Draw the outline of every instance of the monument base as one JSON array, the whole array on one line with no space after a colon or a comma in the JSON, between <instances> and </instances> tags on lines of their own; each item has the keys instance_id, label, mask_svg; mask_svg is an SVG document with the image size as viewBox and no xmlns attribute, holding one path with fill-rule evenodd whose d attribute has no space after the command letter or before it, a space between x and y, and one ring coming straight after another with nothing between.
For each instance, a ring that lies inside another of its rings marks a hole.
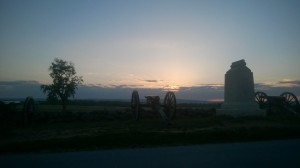
<instances>
[{"instance_id":1,"label":"monument base","mask_svg":"<svg viewBox=\"0 0 300 168\"><path fill-rule=\"evenodd\" d=\"M222 108L217 110L216 113L216 115L228 115L236 117L251 116L266 116L266 111L264 110L259 109L257 104L255 103L232 103L228 104L229 103L222 105Z\"/></svg>"}]
</instances>

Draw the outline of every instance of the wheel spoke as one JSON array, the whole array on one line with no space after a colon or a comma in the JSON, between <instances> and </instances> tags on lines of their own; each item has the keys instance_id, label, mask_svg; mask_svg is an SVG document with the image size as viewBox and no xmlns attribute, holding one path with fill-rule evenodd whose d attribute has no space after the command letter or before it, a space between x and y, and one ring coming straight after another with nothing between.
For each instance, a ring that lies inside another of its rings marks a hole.
<instances>
[{"instance_id":1,"label":"wheel spoke","mask_svg":"<svg viewBox=\"0 0 300 168\"><path fill-rule=\"evenodd\" d=\"M259 104L261 108L266 105L267 101L267 95L263 92L256 92L255 95L255 101Z\"/></svg>"},{"instance_id":2,"label":"wheel spoke","mask_svg":"<svg viewBox=\"0 0 300 168\"><path fill-rule=\"evenodd\" d=\"M164 103L165 112L168 118L168 119L172 119L175 115L176 111L176 98L173 92L167 92L165 96Z\"/></svg>"},{"instance_id":3,"label":"wheel spoke","mask_svg":"<svg viewBox=\"0 0 300 168\"><path fill-rule=\"evenodd\" d=\"M285 105L289 107L294 109L296 111L300 110L299 109L299 103L297 98L293 93L287 92L285 92L280 95L281 96L285 98Z\"/></svg>"},{"instance_id":4,"label":"wheel spoke","mask_svg":"<svg viewBox=\"0 0 300 168\"><path fill-rule=\"evenodd\" d=\"M289 102L291 102L291 98L290 94L286 94L287 100Z\"/></svg>"}]
</instances>

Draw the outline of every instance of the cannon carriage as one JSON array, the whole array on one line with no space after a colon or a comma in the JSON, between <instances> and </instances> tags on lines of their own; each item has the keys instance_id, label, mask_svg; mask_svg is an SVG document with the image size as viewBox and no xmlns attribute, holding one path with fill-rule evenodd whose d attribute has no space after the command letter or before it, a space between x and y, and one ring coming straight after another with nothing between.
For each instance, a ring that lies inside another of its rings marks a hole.
<instances>
[{"instance_id":1,"label":"cannon carriage","mask_svg":"<svg viewBox=\"0 0 300 168\"><path fill-rule=\"evenodd\" d=\"M163 120L168 121L172 120L175 116L176 112L176 98L174 93L170 91L166 93L166 94L164 98L163 104L160 103L160 97L151 95L152 96L145 96L146 100L146 103L141 103L139 96L138 91L134 90L132 93L131 100L131 109L133 116L133 117L135 120L139 120L140 118L141 109L144 107L149 107L154 111L159 113Z\"/></svg>"},{"instance_id":2,"label":"cannon carriage","mask_svg":"<svg viewBox=\"0 0 300 168\"><path fill-rule=\"evenodd\" d=\"M283 93L279 96L269 96L265 93L260 91L255 93L255 101L260 105L258 106L262 109L267 108L267 110L272 111L272 109L276 108L283 109L286 111L288 111L300 116L299 102L297 98L293 93L289 92L285 92Z\"/></svg>"},{"instance_id":3,"label":"cannon carriage","mask_svg":"<svg viewBox=\"0 0 300 168\"><path fill-rule=\"evenodd\" d=\"M38 107L37 108L38 102L36 101L34 101L33 97L29 96L27 97L26 97L25 101L16 100L0 101L0 121L6 120L10 121L11 120L18 120L14 122L20 122L19 120L21 119L23 124L25 124L25 125L29 123L34 112L36 112ZM23 106L22 107L22 108L19 107Z\"/></svg>"}]
</instances>

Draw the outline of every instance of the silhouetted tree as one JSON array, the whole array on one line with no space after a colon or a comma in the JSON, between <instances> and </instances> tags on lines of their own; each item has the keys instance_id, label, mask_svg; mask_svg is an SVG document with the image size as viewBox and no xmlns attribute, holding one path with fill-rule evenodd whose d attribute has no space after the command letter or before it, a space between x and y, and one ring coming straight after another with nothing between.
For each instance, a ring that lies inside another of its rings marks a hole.
<instances>
[{"instance_id":1,"label":"silhouetted tree","mask_svg":"<svg viewBox=\"0 0 300 168\"><path fill-rule=\"evenodd\" d=\"M77 86L83 82L83 80L81 76L80 77L76 76L76 73L73 62L68 62L61 59L56 58L51 64L50 68L49 66L50 75L53 80L53 84L47 85L41 85L41 90L45 93L43 94L47 94L47 99L51 101L60 99L62 104L62 110L65 111L69 96L73 96L74 97Z\"/></svg>"}]
</instances>

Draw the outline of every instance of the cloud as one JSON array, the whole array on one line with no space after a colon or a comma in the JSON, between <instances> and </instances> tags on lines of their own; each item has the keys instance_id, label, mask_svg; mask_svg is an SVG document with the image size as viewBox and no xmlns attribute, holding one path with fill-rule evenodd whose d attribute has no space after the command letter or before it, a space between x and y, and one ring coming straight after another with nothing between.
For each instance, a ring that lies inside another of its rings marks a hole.
<instances>
[{"instance_id":1,"label":"cloud","mask_svg":"<svg viewBox=\"0 0 300 168\"><path fill-rule=\"evenodd\" d=\"M163 80L149 79L138 79L139 81L144 82L154 83L163 82Z\"/></svg>"},{"instance_id":2,"label":"cloud","mask_svg":"<svg viewBox=\"0 0 300 168\"><path fill-rule=\"evenodd\" d=\"M13 89L13 86L4 84L0 84L0 90L8 90Z\"/></svg>"},{"instance_id":3,"label":"cloud","mask_svg":"<svg viewBox=\"0 0 300 168\"><path fill-rule=\"evenodd\" d=\"M142 80L146 82L156 83L159 81L157 80Z\"/></svg>"},{"instance_id":4,"label":"cloud","mask_svg":"<svg viewBox=\"0 0 300 168\"><path fill-rule=\"evenodd\" d=\"M300 80L297 80L293 81L280 81L272 83L256 83L255 86L255 91L262 91L266 93L267 95L274 96L278 96L284 92L291 92L297 96L300 97L300 83L299 85Z\"/></svg>"},{"instance_id":5,"label":"cloud","mask_svg":"<svg viewBox=\"0 0 300 168\"><path fill-rule=\"evenodd\" d=\"M218 100L223 99L224 95L224 86L212 87L212 85L204 85L202 86L183 87L180 87L176 93L177 96L178 94L178 97L183 99L198 100L208 101L213 100Z\"/></svg>"},{"instance_id":6,"label":"cloud","mask_svg":"<svg viewBox=\"0 0 300 168\"><path fill-rule=\"evenodd\" d=\"M42 91L40 90L40 86L41 84L37 81L0 81L0 98L25 98L28 96L33 96L39 98L44 97Z\"/></svg>"},{"instance_id":7,"label":"cloud","mask_svg":"<svg viewBox=\"0 0 300 168\"><path fill-rule=\"evenodd\" d=\"M75 99L130 99L133 90L138 90L141 99L148 95L158 95L163 99L167 91L171 90L175 92L177 99L181 99L211 101L219 101L223 99L224 95L224 86L220 84L203 84L195 86L181 86L172 86L176 88L172 90L171 86L163 86L160 88L145 88L144 85L135 85L131 84L129 85L125 84L119 85L110 84L112 85L94 84L85 84L79 86L77 91L75 95ZM33 81L0 81L0 98L24 98L28 96L32 96L35 98L47 98L40 89L41 82ZM293 81L280 81L275 83L280 83L283 85L277 85L265 83L255 83L255 91L262 91L269 95L279 96L282 93L287 91L293 93L300 98L300 89L299 80Z\"/></svg>"},{"instance_id":8,"label":"cloud","mask_svg":"<svg viewBox=\"0 0 300 168\"><path fill-rule=\"evenodd\" d=\"M199 86L213 87L223 87L225 85L223 84L199 84Z\"/></svg>"},{"instance_id":9,"label":"cloud","mask_svg":"<svg viewBox=\"0 0 300 168\"><path fill-rule=\"evenodd\" d=\"M145 86L143 85L131 85L123 84L119 85L112 84L108 85L102 85L103 88L109 88L113 89L122 88L139 88Z\"/></svg>"},{"instance_id":10,"label":"cloud","mask_svg":"<svg viewBox=\"0 0 300 168\"><path fill-rule=\"evenodd\" d=\"M37 81L0 81L0 85L15 85L13 86L20 85L30 85L41 84Z\"/></svg>"},{"instance_id":11,"label":"cloud","mask_svg":"<svg viewBox=\"0 0 300 168\"><path fill-rule=\"evenodd\" d=\"M281 81L269 83L256 83L255 86L261 88L279 87L283 87L287 88L292 87L300 87L300 80L283 80Z\"/></svg>"},{"instance_id":12,"label":"cloud","mask_svg":"<svg viewBox=\"0 0 300 168\"><path fill-rule=\"evenodd\" d=\"M295 81L291 80L283 80L285 81L280 81L276 83L279 85L294 86L300 86L300 80L293 80Z\"/></svg>"},{"instance_id":13,"label":"cloud","mask_svg":"<svg viewBox=\"0 0 300 168\"><path fill-rule=\"evenodd\" d=\"M158 95L163 99L167 91L175 91L175 96L176 94L177 99L202 100L218 100L223 99L223 87L218 88L212 87L203 86L187 87L180 87L175 90L163 88L143 88L139 85L110 85L110 87L100 86L89 87L87 86L81 86L77 92L76 97L86 99L130 99L133 90L138 90L140 97L140 99L144 99L145 96L150 95Z\"/></svg>"}]
</instances>

